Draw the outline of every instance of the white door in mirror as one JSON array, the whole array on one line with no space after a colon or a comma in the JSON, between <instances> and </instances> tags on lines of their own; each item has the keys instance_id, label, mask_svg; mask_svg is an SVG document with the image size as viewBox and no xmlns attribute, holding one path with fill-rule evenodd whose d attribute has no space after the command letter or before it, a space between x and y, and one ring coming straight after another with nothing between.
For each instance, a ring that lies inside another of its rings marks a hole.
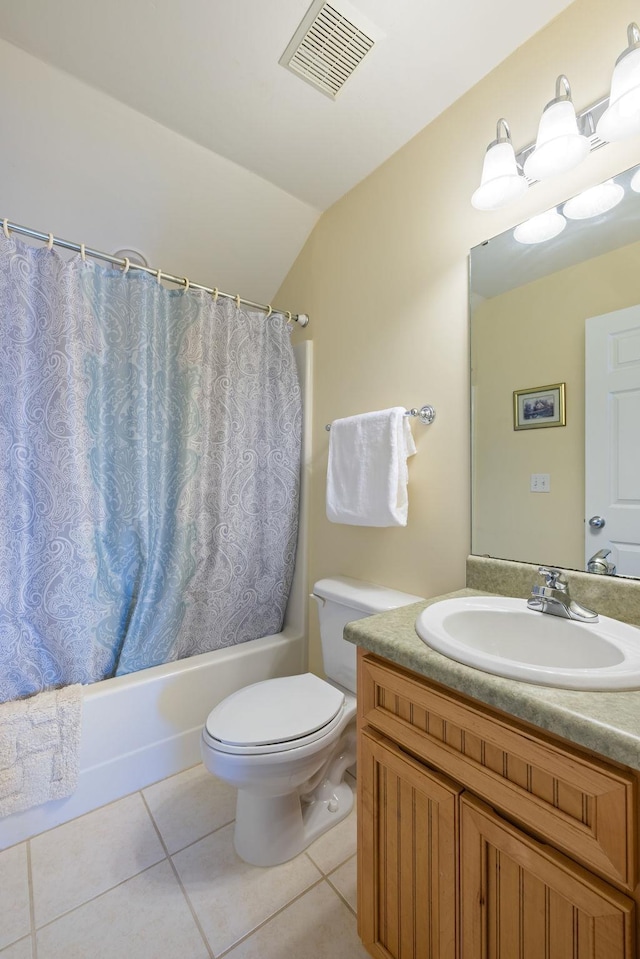
<instances>
[{"instance_id":1,"label":"white door in mirror","mask_svg":"<svg viewBox=\"0 0 640 959\"><path fill-rule=\"evenodd\" d=\"M612 551L609 560L617 567L617 573L624 576L640 576L640 446L638 428L640 421L640 305L585 320L585 518L585 569L594 553L604 548Z\"/></svg>"},{"instance_id":2,"label":"white door in mirror","mask_svg":"<svg viewBox=\"0 0 640 959\"><path fill-rule=\"evenodd\" d=\"M415 623L418 636L432 648L459 662L496 675L540 685L585 690L640 689L640 629L603 616L595 624L579 622L531 610L524 599L479 596L456 598L435 603L421 612Z\"/></svg>"}]
</instances>

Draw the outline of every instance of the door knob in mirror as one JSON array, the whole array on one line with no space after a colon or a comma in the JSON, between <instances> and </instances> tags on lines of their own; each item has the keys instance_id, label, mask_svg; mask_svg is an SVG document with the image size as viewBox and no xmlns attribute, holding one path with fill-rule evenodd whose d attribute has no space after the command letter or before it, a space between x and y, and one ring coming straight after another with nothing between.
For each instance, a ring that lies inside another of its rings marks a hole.
<instances>
[{"instance_id":1,"label":"door knob in mirror","mask_svg":"<svg viewBox=\"0 0 640 959\"><path fill-rule=\"evenodd\" d=\"M604 518L599 516L592 516L589 520L589 526L597 529L601 529L605 527L606 523Z\"/></svg>"}]
</instances>

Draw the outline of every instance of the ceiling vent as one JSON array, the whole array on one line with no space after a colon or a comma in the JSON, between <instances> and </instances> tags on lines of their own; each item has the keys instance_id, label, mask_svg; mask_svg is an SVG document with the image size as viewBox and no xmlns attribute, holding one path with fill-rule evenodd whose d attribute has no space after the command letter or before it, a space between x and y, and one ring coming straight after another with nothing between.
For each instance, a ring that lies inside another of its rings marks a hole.
<instances>
[{"instance_id":1,"label":"ceiling vent","mask_svg":"<svg viewBox=\"0 0 640 959\"><path fill-rule=\"evenodd\" d=\"M283 65L326 95L334 99L339 91L374 45L382 37L381 31L375 27L345 0L340 0L336 5L317 0L311 6L279 61Z\"/></svg>"}]
</instances>

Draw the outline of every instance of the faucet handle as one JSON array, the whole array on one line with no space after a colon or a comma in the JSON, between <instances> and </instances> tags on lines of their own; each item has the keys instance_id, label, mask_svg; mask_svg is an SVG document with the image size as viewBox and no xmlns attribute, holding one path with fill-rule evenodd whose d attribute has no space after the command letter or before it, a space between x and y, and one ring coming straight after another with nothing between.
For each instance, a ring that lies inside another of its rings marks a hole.
<instances>
[{"instance_id":1,"label":"faucet handle","mask_svg":"<svg viewBox=\"0 0 640 959\"><path fill-rule=\"evenodd\" d=\"M566 590L568 585L566 579L563 578L563 571L559 568L540 566L538 572L545 577L546 586L551 589Z\"/></svg>"}]
</instances>

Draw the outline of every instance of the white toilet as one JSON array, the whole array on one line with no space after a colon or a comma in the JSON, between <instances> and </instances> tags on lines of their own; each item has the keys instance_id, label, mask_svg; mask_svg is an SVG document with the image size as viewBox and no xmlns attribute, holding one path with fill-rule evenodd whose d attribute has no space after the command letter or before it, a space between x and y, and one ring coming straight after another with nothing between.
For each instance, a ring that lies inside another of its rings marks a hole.
<instances>
[{"instance_id":1,"label":"white toilet","mask_svg":"<svg viewBox=\"0 0 640 959\"><path fill-rule=\"evenodd\" d=\"M209 771L238 789L235 831L235 848L241 859L259 866L271 866L293 858L322 833L345 818L353 806L353 793L343 774L356 760L356 647L342 639L346 623L377 613L419 601L420 597L340 576L317 581L313 594L318 603L324 666L327 682L310 673L267 680L241 689L227 698L210 712L201 735L202 760Z\"/></svg>"}]
</instances>

